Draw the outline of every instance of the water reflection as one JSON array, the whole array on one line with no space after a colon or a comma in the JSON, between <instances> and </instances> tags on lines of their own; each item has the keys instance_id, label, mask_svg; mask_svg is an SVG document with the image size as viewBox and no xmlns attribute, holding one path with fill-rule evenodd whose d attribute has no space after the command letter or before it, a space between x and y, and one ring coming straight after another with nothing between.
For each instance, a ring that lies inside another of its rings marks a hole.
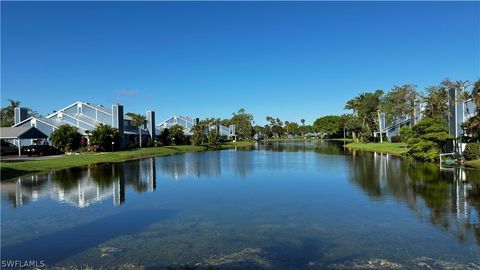
<instances>
[{"instance_id":1,"label":"water reflection","mask_svg":"<svg viewBox=\"0 0 480 270\"><path fill-rule=\"evenodd\" d=\"M40 175L24 177L12 182L2 183L2 197L7 199L15 208L43 198L49 198L83 208L101 201L112 199L113 205L120 205L126 201L126 189L131 189L137 192L150 192L156 189L157 179L173 180L211 178L224 180L250 177L259 183L264 179L279 177L284 171L287 176L305 175L322 176L329 175L338 176L338 185L345 181L349 183L338 197L349 196L348 188L353 186L374 201L397 202L408 207L419 219L442 229L455 236L458 242L471 242L474 238L480 245L480 171L459 169L451 170L441 170L436 164L412 163L389 155L357 152L346 153L341 143L321 142L292 142L259 144L256 151L228 150L186 154L114 164L98 164ZM303 189L292 186L277 193L287 196L293 196ZM317 201L305 201L305 208L313 207ZM334 185L330 180L318 185ZM249 184L246 190L255 188L255 184ZM222 183L224 187L228 187L228 183ZM285 191L291 189L292 195Z\"/></svg>"},{"instance_id":2,"label":"water reflection","mask_svg":"<svg viewBox=\"0 0 480 270\"><path fill-rule=\"evenodd\" d=\"M396 158L386 154L368 153L356 153L352 155L351 181L371 198L377 200L387 200L391 198L404 204L422 220L428 221L432 224L452 233L460 242L475 238L480 245L480 227L479 223L480 203L480 182L479 171L460 168L449 170L442 170L435 164L406 162L400 158Z\"/></svg>"},{"instance_id":3,"label":"water reflection","mask_svg":"<svg viewBox=\"0 0 480 270\"><path fill-rule=\"evenodd\" d=\"M258 148L261 150L265 150L279 152L314 152L329 155L343 155L346 151L343 146L344 142L326 141L292 141L288 142L267 142L259 144Z\"/></svg>"},{"instance_id":4,"label":"water reflection","mask_svg":"<svg viewBox=\"0 0 480 270\"><path fill-rule=\"evenodd\" d=\"M43 198L50 198L60 202L64 202L74 206L82 208L110 198L112 199L114 205L119 205L125 202L125 187L130 187L139 192L150 192L156 190L156 165L153 158L136 161L113 164L93 164L86 167L80 167L67 169L45 174L22 177L14 181L2 183L1 196L7 198L11 202L13 207L19 207L31 202L37 201Z\"/></svg>"},{"instance_id":5,"label":"water reflection","mask_svg":"<svg viewBox=\"0 0 480 270\"><path fill-rule=\"evenodd\" d=\"M232 172L237 176L244 178L256 169L258 169L253 161L254 157L250 152L238 150L227 150L225 151L216 151L190 154L178 155L160 158L156 160L156 164L159 174L176 180L180 180L188 178L192 178L197 179L203 177L210 177L219 176L223 173L227 173Z\"/></svg>"},{"instance_id":6,"label":"water reflection","mask_svg":"<svg viewBox=\"0 0 480 270\"><path fill-rule=\"evenodd\" d=\"M239 148L232 150L205 152L199 153L169 156L156 159L156 164L159 174L165 176L178 180L190 178L212 177L219 176L226 173L231 173L242 178L246 178L251 173L261 170L278 171L291 169L290 163L294 158L285 154L291 153L313 152L330 155L343 155L344 151L340 144L328 142L293 142L273 142L261 143L257 145L255 154L252 153L250 148ZM280 153L263 155L258 152L284 152L284 154ZM305 163L306 159L296 160L301 163ZM326 159L321 162L328 162ZM336 162L336 160L331 160L331 162Z\"/></svg>"},{"instance_id":7,"label":"water reflection","mask_svg":"<svg viewBox=\"0 0 480 270\"><path fill-rule=\"evenodd\" d=\"M156 160L156 165L159 170L159 173L165 176L171 177L176 180L178 180L189 177L198 178L202 176L217 176L221 174L221 151L214 151L212 152L207 152L200 155L193 155L189 154L172 156L161 158Z\"/></svg>"}]
</instances>

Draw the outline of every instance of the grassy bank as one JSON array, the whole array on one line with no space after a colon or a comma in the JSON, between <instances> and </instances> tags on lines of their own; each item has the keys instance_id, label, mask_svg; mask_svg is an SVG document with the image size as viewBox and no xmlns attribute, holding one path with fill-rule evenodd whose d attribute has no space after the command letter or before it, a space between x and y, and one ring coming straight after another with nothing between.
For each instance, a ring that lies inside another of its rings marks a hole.
<instances>
[{"instance_id":1,"label":"grassy bank","mask_svg":"<svg viewBox=\"0 0 480 270\"><path fill-rule=\"evenodd\" d=\"M480 159L475 160L467 161L465 163L466 166L480 169Z\"/></svg>"},{"instance_id":2,"label":"grassy bank","mask_svg":"<svg viewBox=\"0 0 480 270\"><path fill-rule=\"evenodd\" d=\"M170 155L189 152L196 152L210 150L218 150L236 147L243 147L253 145L255 142L232 142L221 144L215 147L207 146L196 146L188 145L176 146L156 147L125 151L96 153L88 153L76 155L72 155L49 159L21 161L4 161L0 162L1 176L1 180L7 179L33 173L38 173L52 171L79 166L83 166L96 163L113 162L119 162L144 158Z\"/></svg>"},{"instance_id":3,"label":"grassy bank","mask_svg":"<svg viewBox=\"0 0 480 270\"><path fill-rule=\"evenodd\" d=\"M342 138L333 138L331 139L323 139L321 140L328 141L333 141L348 142L353 142L353 139L345 138L346 139Z\"/></svg>"},{"instance_id":4,"label":"grassy bank","mask_svg":"<svg viewBox=\"0 0 480 270\"><path fill-rule=\"evenodd\" d=\"M405 148L403 143L397 143L386 142L382 143L350 143L344 146L346 147L353 150L362 150L366 151L382 153L386 153L394 155L401 156L402 154L407 152L407 148Z\"/></svg>"}]
</instances>

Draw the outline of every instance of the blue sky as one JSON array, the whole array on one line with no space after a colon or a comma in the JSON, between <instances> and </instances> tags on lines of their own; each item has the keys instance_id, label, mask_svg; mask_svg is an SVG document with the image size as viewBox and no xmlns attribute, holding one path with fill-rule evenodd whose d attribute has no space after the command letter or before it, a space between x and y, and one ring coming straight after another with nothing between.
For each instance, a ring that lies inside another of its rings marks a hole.
<instances>
[{"instance_id":1,"label":"blue sky","mask_svg":"<svg viewBox=\"0 0 480 270\"><path fill-rule=\"evenodd\" d=\"M283 120L298 121L304 117L308 124L318 117L329 114L341 114L346 101L361 92L379 89L389 90L393 85L416 83L420 90L440 82L443 78L476 80L480 74L480 2L180 2L1 2L1 105L5 106L8 98L14 99L44 115L79 100L110 106L117 102L125 105L125 110L140 113L150 109L156 111L158 120L176 114L198 117L230 117L233 111L243 108L254 114L256 124L264 124L266 115L279 117Z\"/></svg>"}]
</instances>

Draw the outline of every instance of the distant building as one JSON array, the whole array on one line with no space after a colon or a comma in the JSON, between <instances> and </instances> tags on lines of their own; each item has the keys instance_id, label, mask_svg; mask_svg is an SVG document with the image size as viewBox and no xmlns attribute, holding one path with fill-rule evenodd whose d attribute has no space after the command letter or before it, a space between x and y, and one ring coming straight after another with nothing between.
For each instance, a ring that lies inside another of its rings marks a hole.
<instances>
[{"instance_id":1,"label":"distant building","mask_svg":"<svg viewBox=\"0 0 480 270\"><path fill-rule=\"evenodd\" d=\"M156 125L156 127L161 133L164 128L170 128L174 125L179 125L183 127L185 135L189 136L192 135L191 129L199 122L199 118L193 118L185 116L178 116L176 115L168 118ZM209 125L209 130L217 129L220 135L220 137L228 139L235 139L236 137L235 125L231 125L228 127L221 125Z\"/></svg>"},{"instance_id":2,"label":"distant building","mask_svg":"<svg viewBox=\"0 0 480 270\"><path fill-rule=\"evenodd\" d=\"M29 117L25 108L15 108L14 115L15 122L14 127L25 127L32 126L37 128L50 137L51 133L61 125L70 125L76 127L81 134L88 138L89 133L93 130L100 124L109 125L118 129L122 138L120 148L122 149L132 143L137 142L140 134L148 140L154 140L157 133L154 128L155 114L153 111L148 111L146 115L147 122L139 128L132 125L132 118L124 114L124 109L123 105L117 104L113 104L110 109L100 105L78 101L56 111L45 117ZM22 145L26 145L31 144L28 142L22 142Z\"/></svg>"},{"instance_id":3,"label":"distant building","mask_svg":"<svg viewBox=\"0 0 480 270\"><path fill-rule=\"evenodd\" d=\"M449 134L455 138L451 143L447 144L447 152L455 152L459 154L462 154L465 148L466 144L464 141L464 136L466 135L462 127L462 124L469 120L469 119L475 115L477 109L473 99L463 100L458 98L459 95L456 89L449 89L449 112L447 116L449 129Z\"/></svg>"},{"instance_id":4,"label":"distant building","mask_svg":"<svg viewBox=\"0 0 480 270\"><path fill-rule=\"evenodd\" d=\"M448 142L446 152L455 152L461 155L466 145L462 139L465 136L462 124L475 115L477 107L472 99L464 100L458 98L459 95L458 90L452 88L447 92L449 93L448 110L449 110L445 117L448 123L449 133L450 135L454 136L454 140ZM397 136L401 127L406 126L411 124L413 119L413 126L422 119L425 109L424 105L419 102L415 107L414 118L410 120L410 117L406 116L395 119L391 125L387 126L385 114L382 113L380 117L380 123L382 134L387 140L391 140L392 136ZM375 132L375 136L378 136L378 132Z\"/></svg>"}]
</instances>

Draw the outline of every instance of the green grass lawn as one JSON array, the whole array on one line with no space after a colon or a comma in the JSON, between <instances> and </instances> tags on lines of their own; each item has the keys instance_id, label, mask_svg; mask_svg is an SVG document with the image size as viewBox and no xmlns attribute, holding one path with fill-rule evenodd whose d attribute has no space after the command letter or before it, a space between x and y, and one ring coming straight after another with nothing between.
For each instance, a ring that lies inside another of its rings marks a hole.
<instances>
[{"instance_id":1,"label":"green grass lawn","mask_svg":"<svg viewBox=\"0 0 480 270\"><path fill-rule=\"evenodd\" d=\"M333 138L331 139L323 139L321 140L328 141L333 141L348 142L353 142L353 139L347 138L343 139L345 138Z\"/></svg>"},{"instance_id":2,"label":"green grass lawn","mask_svg":"<svg viewBox=\"0 0 480 270\"><path fill-rule=\"evenodd\" d=\"M480 159L475 160L467 161L466 160L465 165L467 165L468 167L479 168L480 170Z\"/></svg>"},{"instance_id":3,"label":"green grass lawn","mask_svg":"<svg viewBox=\"0 0 480 270\"><path fill-rule=\"evenodd\" d=\"M361 150L373 152L386 153L399 156L408 151L408 149L404 147L404 143L396 143L386 142L382 143L350 143L344 146L350 149L359 150Z\"/></svg>"},{"instance_id":4,"label":"green grass lawn","mask_svg":"<svg viewBox=\"0 0 480 270\"><path fill-rule=\"evenodd\" d=\"M163 156L189 152L196 152L210 150L218 150L239 147L251 146L255 143L250 141L244 142L236 142L224 143L215 147L207 146L195 146L189 145L175 146L155 147L124 151L112 152L90 153L86 153L75 155L67 155L56 158L39 160L17 161L4 161L0 162L1 180L9 179L27 174L52 171L71 167L82 166L96 163L113 162L119 162L150 157Z\"/></svg>"}]
</instances>

